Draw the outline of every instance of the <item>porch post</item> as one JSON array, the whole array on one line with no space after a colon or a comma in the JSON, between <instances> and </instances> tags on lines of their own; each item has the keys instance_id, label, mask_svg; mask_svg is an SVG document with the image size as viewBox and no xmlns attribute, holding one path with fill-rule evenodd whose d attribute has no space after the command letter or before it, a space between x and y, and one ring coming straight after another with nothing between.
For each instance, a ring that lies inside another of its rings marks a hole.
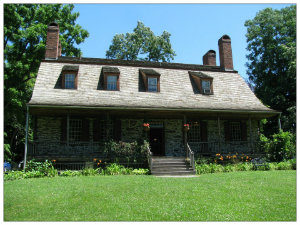
<instances>
[{"instance_id":1,"label":"porch post","mask_svg":"<svg viewBox=\"0 0 300 225\"><path fill-rule=\"evenodd\" d=\"M220 121L220 117L218 114L218 132L219 136L218 141L218 153L220 153L221 149L221 145L220 147L221 143L221 134Z\"/></svg>"},{"instance_id":2,"label":"porch post","mask_svg":"<svg viewBox=\"0 0 300 225\"><path fill-rule=\"evenodd\" d=\"M252 132L252 123L250 115L249 116L249 128L250 136L249 134L250 140L250 149L253 153L253 147Z\"/></svg>"},{"instance_id":3,"label":"porch post","mask_svg":"<svg viewBox=\"0 0 300 225\"><path fill-rule=\"evenodd\" d=\"M183 131L184 133L184 148L186 152L186 158L188 158L188 154L187 143L187 132ZM184 120L184 124L188 123L187 122L186 115L184 115L183 120Z\"/></svg>"},{"instance_id":4,"label":"porch post","mask_svg":"<svg viewBox=\"0 0 300 225\"><path fill-rule=\"evenodd\" d=\"M67 117L67 147L69 150L69 131L70 123L69 125L70 121L70 117L68 112Z\"/></svg>"},{"instance_id":5,"label":"porch post","mask_svg":"<svg viewBox=\"0 0 300 225\"><path fill-rule=\"evenodd\" d=\"M282 128L281 127L281 122L280 117L281 119L281 112L278 117L278 124L279 132Z\"/></svg>"},{"instance_id":6,"label":"porch post","mask_svg":"<svg viewBox=\"0 0 300 225\"><path fill-rule=\"evenodd\" d=\"M29 117L29 109L27 104L26 120L25 136L25 146L24 157L23 170L25 170L27 158L27 154L28 142L28 133Z\"/></svg>"}]
</instances>

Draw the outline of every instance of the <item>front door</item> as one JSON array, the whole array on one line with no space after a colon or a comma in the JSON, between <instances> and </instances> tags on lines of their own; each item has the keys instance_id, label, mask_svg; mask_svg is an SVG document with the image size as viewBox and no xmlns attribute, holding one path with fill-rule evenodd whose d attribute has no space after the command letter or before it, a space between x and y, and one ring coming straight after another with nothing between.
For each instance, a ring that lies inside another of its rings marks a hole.
<instances>
[{"instance_id":1,"label":"front door","mask_svg":"<svg viewBox=\"0 0 300 225\"><path fill-rule=\"evenodd\" d=\"M150 125L150 133L149 135L151 151L152 151L153 155L160 156L164 155L164 140L163 136L164 136L163 128L152 128Z\"/></svg>"}]
</instances>

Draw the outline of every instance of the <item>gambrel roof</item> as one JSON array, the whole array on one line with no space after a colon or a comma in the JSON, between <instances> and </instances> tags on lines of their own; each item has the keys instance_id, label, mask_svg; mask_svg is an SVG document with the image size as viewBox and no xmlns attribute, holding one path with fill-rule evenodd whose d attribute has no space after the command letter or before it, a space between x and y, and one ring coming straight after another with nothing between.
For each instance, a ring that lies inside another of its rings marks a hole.
<instances>
[{"instance_id":1,"label":"gambrel roof","mask_svg":"<svg viewBox=\"0 0 300 225\"><path fill-rule=\"evenodd\" d=\"M223 71L217 66L207 66L190 64L168 63L134 61L99 59L60 57L55 60L43 60L39 69L32 97L28 105L53 106L104 107L135 109L161 109L206 111L213 110L237 110L262 111L268 113L275 113L277 112L263 105L250 89L241 76L235 71ZM146 71L160 75L160 92L156 93L146 92L139 91L139 73L140 69ZM104 68L109 71L120 71L120 90L116 91L98 90L98 85L101 72ZM76 90L55 88L64 67L74 68L74 66L78 68L78 86ZM208 77L213 79L213 95L208 95L198 94L194 92L191 79L189 74L195 74L199 76Z\"/></svg>"}]
</instances>

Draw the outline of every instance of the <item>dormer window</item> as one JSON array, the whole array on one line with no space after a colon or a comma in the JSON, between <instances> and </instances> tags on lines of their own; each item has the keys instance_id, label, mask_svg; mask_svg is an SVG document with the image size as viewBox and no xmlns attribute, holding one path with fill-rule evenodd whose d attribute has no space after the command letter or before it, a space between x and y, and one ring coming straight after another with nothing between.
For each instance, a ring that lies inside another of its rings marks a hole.
<instances>
[{"instance_id":1,"label":"dormer window","mask_svg":"<svg viewBox=\"0 0 300 225\"><path fill-rule=\"evenodd\" d=\"M151 92L157 92L158 88L157 90L157 77L148 77L148 91Z\"/></svg>"},{"instance_id":2,"label":"dormer window","mask_svg":"<svg viewBox=\"0 0 300 225\"><path fill-rule=\"evenodd\" d=\"M141 69L139 70L143 81L144 86L143 90L147 92L160 92L160 74L155 71L156 70L150 69Z\"/></svg>"},{"instance_id":3,"label":"dormer window","mask_svg":"<svg viewBox=\"0 0 300 225\"><path fill-rule=\"evenodd\" d=\"M199 92L200 93L205 95L209 95L213 94L213 78L207 75L200 72L189 71L191 78L196 85Z\"/></svg>"},{"instance_id":4,"label":"dormer window","mask_svg":"<svg viewBox=\"0 0 300 225\"><path fill-rule=\"evenodd\" d=\"M202 90L203 90L203 94L210 94L211 92L211 84L210 80L201 80Z\"/></svg>"},{"instance_id":5,"label":"dormer window","mask_svg":"<svg viewBox=\"0 0 300 225\"><path fill-rule=\"evenodd\" d=\"M65 89L75 89L75 74L65 74Z\"/></svg>"},{"instance_id":6,"label":"dormer window","mask_svg":"<svg viewBox=\"0 0 300 225\"><path fill-rule=\"evenodd\" d=\"M114 75L108 75L107 78L107 90L117 90L117 83L118 77Z\"/></svg>"},{"instance_id":7,"label":"dormer window","mask_svg":"<svg viewBox=\"0 0 300 225\"><path fill-rule=\"evenodd\" d=\"M67 65L63 67L61 77L62 75L62 80L61 87L64 89L77 89L78 78L78 74L79 66L71 66Z\"/></svg>"},{"instance_id":8,"label":"dormer window","mask_svg":"<svg viewBox=\"0 0 300 225\"><path fill-rule=\"evenodd\" d=\"M103 70L102 68L104 82L103 83L103 88L104 90L115 91L119 91L119 80L120 72L118 68L116 67L103 67Z\"/></svg>"}]
</instances>

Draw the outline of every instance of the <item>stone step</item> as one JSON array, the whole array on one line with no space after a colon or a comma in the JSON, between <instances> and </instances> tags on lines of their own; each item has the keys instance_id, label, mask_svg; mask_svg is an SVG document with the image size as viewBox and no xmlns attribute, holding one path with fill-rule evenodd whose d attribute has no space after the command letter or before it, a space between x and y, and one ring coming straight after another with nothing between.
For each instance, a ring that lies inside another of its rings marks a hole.
<instances>
[{"instance_id":1,"label":"stone step","mask_svg":"<svg viewBox=\"0 0 300 225\"><path fill-rule=\"evenodd\" d=\"M161 172L188 172L192 171L193 173L193 169L192 168L190 169L170 169L172 170L168 169L156 169L152 170L152 173Z\"/></svg>"},{"instance_id":2,"label":"stone step","mask_svg":"<svg viewBox=\"0 0 300 225\"><path fill-rule=\"evenodd\" d=\"M184 164L176 165L178 164L173 165L175 164L170 164L164 165L166 164L161 165L157 165L155 163L152 167L152 169L161 168L167 168L172 169L181 168L186 169L191 167L189 166L188 166Z\"/></svg>"},{"instance_id":3,"label":"stone step","mask_svg":"<svg viewBox=\"0 0 300 225\"><path fill-rule=\"evenodd\" d=\"M184 162L153 162L152 165L155 166L184 166L187 164Z\"/></svg>"},{"instance_id":4,"label":"stone step","mask_svg":"<svg viewBox=\"0 0 300 225\"><path fill-rule=\"evenodd\" d=\"M159 172L151 172L152 175L160 176L167 175L175 175L173 176L180 175L195 175L195 171L170 171L168 172L163 171Z\"/></svg>"}]
</instances>

